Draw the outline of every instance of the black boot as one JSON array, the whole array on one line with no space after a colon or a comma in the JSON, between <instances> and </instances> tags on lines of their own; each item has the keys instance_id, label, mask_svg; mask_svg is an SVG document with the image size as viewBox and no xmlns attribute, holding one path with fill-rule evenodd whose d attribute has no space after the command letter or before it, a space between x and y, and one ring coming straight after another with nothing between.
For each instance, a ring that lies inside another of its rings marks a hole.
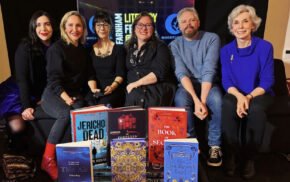
<instances>
[{"instance_id":1,"label":"black boot","mask_svg":"<svg viewBox=\"0 0 290 182\"><path fill-rule=\"evenodd\" d=\"M254 177L256 172L255 169L254 160L246 160L243 167L242 172L242 177L245 179L250 179Z\"/></svg>"},{"instance_id":2,"label":"black boot","mask_svg":"<svg viewBox=\"0 0 290 182\"><path fill-rule=\"evenodd\" d=\"M236 160L240 157L238 150L238 144L226 144L226 141L225 144L225 149L224 162L224 169L227 176L234 176L236 168L237 168L237 161L239 161L240 160Z\"/></svg>"},{"instance_id":3,"label":"black boot","mask_svg":"<svg viewBox=\"0 0 290 182\"><path fill-rule=\"evenodd\" d=\"M234 154L232 153L233 154L228 154L228 155L225 159L224 167L226 175L231 177L234 176L236 168L236 159Z\"/></svg>"}]
</instances>

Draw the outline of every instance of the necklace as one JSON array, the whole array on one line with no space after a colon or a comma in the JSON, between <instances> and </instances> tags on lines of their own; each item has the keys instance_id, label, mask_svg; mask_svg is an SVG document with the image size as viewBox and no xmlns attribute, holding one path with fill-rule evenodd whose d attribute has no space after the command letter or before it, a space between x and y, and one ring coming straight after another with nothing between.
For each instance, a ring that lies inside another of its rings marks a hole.
<instances>
[{"instance_id":1,"label":"necklace","mask_svg":"<svg viewBox=\"0 0 290 182\"><path fill-rule=\"evenodd\" d=\"M103 58L109 56L111 52L110 49L111 45L110 47L110 42L107 42L107 46L105 47L107 47L105 53L102 53L100 49L101 46L97 46L97 50L98 50L97 54L98 56Z\"/></svg>"}]
</instances>

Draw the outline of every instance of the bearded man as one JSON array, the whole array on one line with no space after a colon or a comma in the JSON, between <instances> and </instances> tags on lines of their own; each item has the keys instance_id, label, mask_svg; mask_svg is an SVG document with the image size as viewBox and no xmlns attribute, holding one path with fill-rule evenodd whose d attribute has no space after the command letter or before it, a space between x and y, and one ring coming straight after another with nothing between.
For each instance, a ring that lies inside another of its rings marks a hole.
<instances>
[{"instance_id":1,"label":"bearded man","mask_svg":"<svg viewBox=\"0 0 290 182\"><path fill-rule=\"evenodd\" d=\"M221 166L222 162L221 143L221 119L222 97L222 92L220 87L218 84L218 73L217 75L220 46L220 39L216 34L203 31L199 31L200 23L197 11L192 7L187 7L180 10L177 15L178 26L182 34L169 44L172 51L175 62L175 74L179 82L179 86L175 96L175 106L180 107L186 107L188 119L187 129L188 137L196 137L194 126L194 121L198 118L201 120L206 120L208 123L208 144L210 148L207 164L211 166Z\"/></svg>"}]
</instances>

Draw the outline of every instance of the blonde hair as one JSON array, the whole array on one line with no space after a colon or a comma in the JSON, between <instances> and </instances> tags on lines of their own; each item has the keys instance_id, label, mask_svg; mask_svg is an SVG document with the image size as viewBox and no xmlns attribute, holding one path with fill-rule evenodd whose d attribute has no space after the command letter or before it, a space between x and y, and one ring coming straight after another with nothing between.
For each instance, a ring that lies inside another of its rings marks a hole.
<instances>
[{"instance_id":1,"label":"blonde hair","mask_svg":"<svg viewBox=\"0 0 290 182\"><path fill-rule=\"evenodd\" d=\"M255 7L254 9L253 7L248 5L243 5L243 4L238 6L232 10L228 17L228 28L231 33L232 31L232 24L235 18L242 13L247 12L248 12L252 21L254 25L254 29L251 31L256 32L259 27L261 23L261 18L256 15Z\"/></svg>"},{"instance_id":2,"label":"blonde hair","mask_svg":"<svg viewBox=\"0 0 290 182\"><path fill-rule=\"evenodd\" d=\"M86 22L83 16L77 11L70 11L66 13L62 18L60 24L60 29L61 37L66 43L67 41L67 44L71 43L71 41L67 34L66 34L65 30L65 26L69 17L71 16L75 16L79 17L79 18L81 21L83 28L83 35L81 37L79 42L83 44L85 43L87 34L87 29Z\"/></svg>"},{"instance_id":3,"label":"blonde hair","mask_svg":"<svg viewBox=\"0 0 290 182\"><path fill-rule=\"evenodd\" d=\"M193 7L186 7L182 9L178 12L177 16L177 20L179 24L180 22L180 16L185 12L189 12L193 13L198 20L199 20L199 16L195 8Z\"/></svg>"}]
</instances>

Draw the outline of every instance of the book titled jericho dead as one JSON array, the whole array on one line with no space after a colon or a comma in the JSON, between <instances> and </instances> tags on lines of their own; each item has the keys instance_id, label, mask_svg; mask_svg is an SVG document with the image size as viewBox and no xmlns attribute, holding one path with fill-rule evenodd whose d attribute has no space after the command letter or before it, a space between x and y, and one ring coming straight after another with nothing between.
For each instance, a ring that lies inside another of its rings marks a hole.
<instances>
[{"instance_id":1,"label":"book titled jericho dead","mask_svg":"<svg viewBox=\"0 0 290 182\"><path fill-rule=\"evenodd\" d=\"M102 168L107 166L108 160L108 135L107 131L108 123L108 111L111 109L102 105L98 105L96 106L86 107L74 110L71 111L71 117L72 139L73 142L85 141L90 140L92 144L92 156L93 164L95 168Z\"/></svg>"}]
</instances>

